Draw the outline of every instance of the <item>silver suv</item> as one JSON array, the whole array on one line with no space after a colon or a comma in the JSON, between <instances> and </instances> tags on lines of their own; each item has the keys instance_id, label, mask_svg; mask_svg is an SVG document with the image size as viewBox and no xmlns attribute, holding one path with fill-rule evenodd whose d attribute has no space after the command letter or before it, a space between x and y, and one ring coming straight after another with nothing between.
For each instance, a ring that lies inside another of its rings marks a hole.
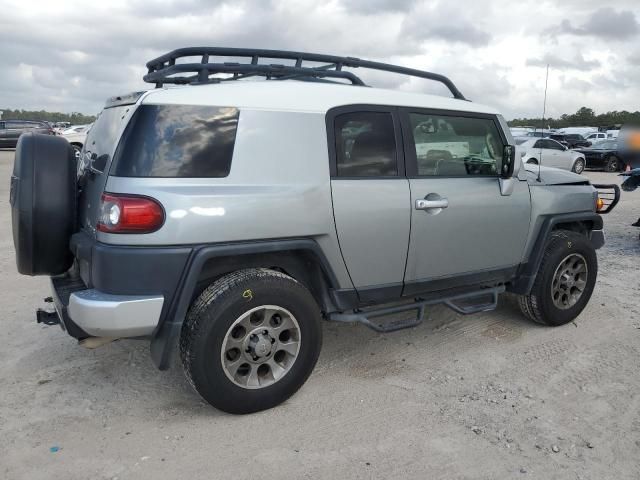
<instances>
[{"instance_id":1,"label":"silver suv","mask_svg":"<svg viewBox=\"0 0 640 480\"><path fill-rule=\"evenodd\" d=\"M500 292L517 294L525 316L544 325L557 326L575 320L588 302L597 278L596 250L604 244L602 212L612 209L619 191L608 189L611 200L604 200L584 176L537 165L526 171L503 117L494 109L467 101L448 78L436 74L352 58L278 51L218 48L189 48L174 51L150 62L145 80L157 84L155 89L110 99L92 127L78 161L68 143L57 137L25 134L18 144L11 190L12 222L18 269L22 274L51 276L53 310L38 310L38 322L57 324L88 347L125 337L148 337L153 361L161 369L169 368L172 352L179 351L186 374L197 391L212 405L227 412L244 413L274 407L298 390L312 372L321 348L321 321L360 322L382 333L417 325L427 305L443 303L463 314L494 309ZM381 70L441 82L451 91L452 98L369 88L353 72L355 68ZM185 63L184 58L195 56L198 63Z\"/></svg>"}]
</instances>

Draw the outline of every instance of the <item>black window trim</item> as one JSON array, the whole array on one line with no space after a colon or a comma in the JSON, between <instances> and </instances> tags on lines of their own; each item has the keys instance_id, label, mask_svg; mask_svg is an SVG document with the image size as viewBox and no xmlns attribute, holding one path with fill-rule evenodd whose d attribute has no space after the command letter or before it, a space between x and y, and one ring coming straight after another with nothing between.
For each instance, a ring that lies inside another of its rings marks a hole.
<instances>
[{"instance_id":1,"label":"black window trim","mask_svg":"<svg viewBox=\"0 0 640 480\"><path fill-rule=\"evenodd\" d=\"M403 137L403 141L405 153L406 173L408 179L428 179L451 178L500 178L500 172L492 175L419 175L418 173L416 149L412 132L410 118L411 113L427 115L433 115L485 119L492 120L497 130L503 145L510 145L505 134L500 125L497 114L493 114L443 109L417 108L410 107L398 107Z\"/></svg>"},{"instance_id":2,"label":"black window trim","mask_svg":"<svg viewBox=\"0 0 640 480\"><path fill-rule=\"evenodd\" d=\"M327 139L329 158L329 167L331 180L391 180L406 179L405 172L406 171L403 139L401 123L398 114L398 107L385 105L361 104L352 104L329 109L325 117L327 134ZM337 173L337 147L336 143L337 139L335 128L336 117L345 114L360 112L391 113L394 129L394 135L396 146L397 175L389 176L339 176Z\"/></svg>"}]
</instances>

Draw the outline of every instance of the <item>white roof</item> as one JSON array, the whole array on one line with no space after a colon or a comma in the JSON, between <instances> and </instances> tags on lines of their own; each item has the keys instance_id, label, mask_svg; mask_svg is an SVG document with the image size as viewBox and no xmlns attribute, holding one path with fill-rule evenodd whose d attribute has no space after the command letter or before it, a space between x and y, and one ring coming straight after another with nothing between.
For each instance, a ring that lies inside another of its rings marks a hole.
<instances>
[{"instance_id":1,"label":"white roof","mask_svg":"<svg viewBox=\"0 0 640 480\"><path fill-rule=\"evenodd\" d=\"M453 110L494 114L498 113L495 109L479 104L447 97L367 87L296 81L251 81L242 80L212 84L189 86L174 86L151 90L143 97L141 103L146 104L173 104L206 105L269 110L325 113L333 107L354 104L364 104L402 106Z\"/></svg>"}]
</instances>

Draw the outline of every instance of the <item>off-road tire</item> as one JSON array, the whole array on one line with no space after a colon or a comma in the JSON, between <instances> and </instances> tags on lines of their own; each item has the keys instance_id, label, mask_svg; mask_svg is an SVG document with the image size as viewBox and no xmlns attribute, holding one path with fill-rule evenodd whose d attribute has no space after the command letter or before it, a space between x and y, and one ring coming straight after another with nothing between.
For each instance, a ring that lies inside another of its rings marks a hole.
<instances>
[{"instance_id":1,"label":"off-road tire","mask_svg":"<svg viewBox=\"0 0 640 480\"><path fill-rule=\"evenodd\" d=\"M272 408L288 399L304 384L315 366L322 345L322 334L320 309L311 294L303 285L284 273L267 269L246 269L229 274L219 279L204 290L191 306L182 328L179 349L185 373L190 383L201 396L214 407L229 413L244 414ZM248 311L263 305L275 305L283 308L295 315L300 331L300 347L295 361L288 372L276 382L263 388L247 389L237 385L226 375L221 357L224 339L233 323Z\"/></svg>"},{"instance_id":2,"label":"off-road tire","mask_svg":"<svg viewBox=\"0 0 640 480\"><path fill-rule=\"evenodd\" d=\"M598 264L595 250L586 236L572 231L559 230L552 233L547 243L543 257L532 288L530 294L518 296L519 305L524 315L531 320L547 326L559 326L573 321L586 306L592 294L596 281ZM556 270L562 261L572 253L577 253L585 259L587 268L587 276L586 285L576 304L566 309L560 309L554 303L552 296L552 283Z\"/></svg>"}]
</instances>

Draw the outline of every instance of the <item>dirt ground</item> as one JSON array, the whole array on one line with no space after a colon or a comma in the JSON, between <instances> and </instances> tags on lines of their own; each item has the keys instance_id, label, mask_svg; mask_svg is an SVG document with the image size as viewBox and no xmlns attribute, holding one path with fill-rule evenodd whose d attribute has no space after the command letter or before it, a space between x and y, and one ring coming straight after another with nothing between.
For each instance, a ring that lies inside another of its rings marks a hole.
<instances>
[{"instance_id":1,"label":"dirt ground","mask_svg":"<svg viewBox=\"0 0 640 480\"><path fill-rule=\"evenodd\" d=\"M120 341L92 351L83 349L58 328L36 325L34 312L48 292L47 279L22 277L16 273L7 194L14 152L0 151L0 308L4 317L0 337L0 478L9 479L306 478L366 478L465 479L469 478L608 479L636 479L640 477L640 230L629 226L640 214L640 192L625 194L616 210L605 218L607 245L599 251L600 275L592 301L575 323L550 329L525 322L511 298L503 296L497 311L466 318L441 307L432 308L422 326L383 336L360 326L325 324L323 352L315 371L301 391L283 405L269 411L246 416L229 416L208 406L190 389L177 362L169 372L156 371L150 360L147 341ZM614 174L587 172L593 181L620 183Z\"/></svg>"}]
</instances>

